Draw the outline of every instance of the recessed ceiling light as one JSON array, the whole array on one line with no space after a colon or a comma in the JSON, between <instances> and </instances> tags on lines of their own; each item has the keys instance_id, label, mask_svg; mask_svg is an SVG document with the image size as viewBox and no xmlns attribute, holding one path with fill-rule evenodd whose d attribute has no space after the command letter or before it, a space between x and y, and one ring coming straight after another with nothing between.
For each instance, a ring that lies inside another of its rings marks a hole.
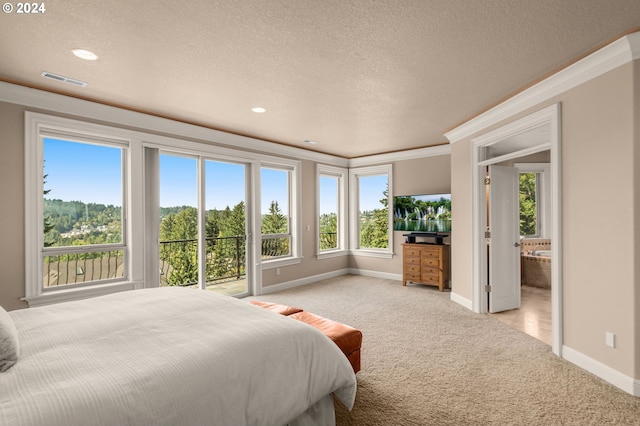
<instances>
[{"instance_id":1,"label":"recessed ceiling light","mask_svg":"<svg viewBox=\"0 0 640 426\"><path fill-rule=\"evenodd\" d=\"M82 59L87 60L97 60L98 56L94 53L90 51L83 49L73 49L72 52L74 55Z\"/></svg>"},{"instance_id":2,"label":"recessed ceiling light","mask_svg":"<svg viewBox=\"0 0 640 426\"><path fill-rule=\"evenodd\" d=\"M305 139L304 142L308 144L317 144L317 141L312 140L308 139Z\"/></svg>"},{"instance_id":3,"label":"recessed ceiling light","mask_svg":"<svg viewBox=\"0 0 640 426\"><path fill-rule=\"evenodd\" d=\"M252 108L252 111L256 113L262 113L266 112L266 109L261 107L256 107Z\"/></svg>"}]
</instances>

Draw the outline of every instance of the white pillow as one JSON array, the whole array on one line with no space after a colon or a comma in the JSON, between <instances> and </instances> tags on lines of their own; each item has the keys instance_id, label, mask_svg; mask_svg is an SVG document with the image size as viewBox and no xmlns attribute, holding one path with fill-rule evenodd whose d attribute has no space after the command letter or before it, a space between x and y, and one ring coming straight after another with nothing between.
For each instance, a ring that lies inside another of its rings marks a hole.
<instances>
[{"instance_id":1,"label":"white pillow","mask_svg":"<svg viewBox=\"0 0 640 426\"><path fill-rule=\"evenodd\" d=\"M7 370L17 362L19 354L19 346L17 329L11 317L4 308L0 307L0 372L3 372Z\"/></svg>"}]
</instances>

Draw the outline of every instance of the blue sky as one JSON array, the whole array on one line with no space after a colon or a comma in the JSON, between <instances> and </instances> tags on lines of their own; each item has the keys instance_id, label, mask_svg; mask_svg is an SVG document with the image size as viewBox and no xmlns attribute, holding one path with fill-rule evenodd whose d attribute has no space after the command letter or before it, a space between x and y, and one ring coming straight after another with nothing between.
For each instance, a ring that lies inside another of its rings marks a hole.
<instances>
[{"instance_id":1,"label":"blue sky","mask_svg":"<svg viewBox=\"0 0 640 426\"><path fill-rule=\"evenodd\" d=\"M46 182L44 190L51 190L46 198L121 206L121 172L122 152L119 148L64 141L45 137L44 150ZM172 207L186 205L195 207L197 203L196 174L196 158L160 154L160 207ZM240 164L206 161L206 191L207 209L218 209L231 208L241 201L245 201L245 166ZM286 173L280 170L261 169L262 200L262 212L267 212L272 199L278 201L281 211L287 213ZM373 176L360 179L361 210L370 210L381 207L379 202L386 187L387 176ZM321 213L336 211L336 201L335 181L331 179L321 179ZM303 194L303 202L309 202L307 194Z\"/></svg>"},{"instance_id":2,"label":"blue sky","mask_svg":"<svg viewBox=\"0 0 640 426\"><path fill-rule=\"evenodd\" d=\"M117 148L86 144L81 144L46 138L44 145L44 174L46 175L44 188L51 191L46 197L50 199L60 199L64 201L81 201L88 203L112 204L119 207L122 203L121 196L121 149Z\"/></svg>"}]
</instances>

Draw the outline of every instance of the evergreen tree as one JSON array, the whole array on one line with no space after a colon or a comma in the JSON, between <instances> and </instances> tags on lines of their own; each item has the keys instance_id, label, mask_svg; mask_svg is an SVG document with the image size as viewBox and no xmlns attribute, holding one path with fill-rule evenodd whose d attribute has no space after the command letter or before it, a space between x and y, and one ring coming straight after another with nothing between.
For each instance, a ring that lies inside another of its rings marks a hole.
<instances>
[{"instance_id":1,"label":"evergreen tree","mask_svg":"<svg viewBox=\"0 0 640 426\"><path fill-rule=\"evenodd\" d=\"M337 215L334 213L324 214L319 217L319 223L320 250L334 249L338 247L337 219Z\"/></svg>"},{"instance_id":2,"label":"evergreen tree","mask_svg":"<svg viewBox=\"0 0 640 426\"><path fill-rule=\"evenodd\" d=\"M55 236L48 236L47 234L54 229L55 226L51 223L51 219L49 215L44 215L43 229L44 237L44 246L47 247L53 245L54 239ZM45 198L51 191L51 189L44 189L43 191ZM46 183L46 178L49 176L46 173L44 176L43 187Z\"/></svg>"},{"instance_id":3,"label":"evergreen tree","mask_svg":"<svg viewBox=\"0 0 640 426\"><path fill-rule=\"evenodd\" d=\"M189 207L176 214L172 213L162 220L160 230L160 240L167 243L163 245L163 250L161 250L161 258L164 262L168 262L170 266L170 270L166 281L171 285L194 283L198 281L197 230L197 208Z\"/></svg>"},{"instance_id":4,"label":"evergreen tree","mask_svg":"<svg viewBox=\"0 0 640 426\"><path fill-rule=\"evenodd\" d=\"M520 220L520 235L535 235L537 232L536 219L537 221L536 194L536 173L521 173L519 176L519 182Z\"/></svg>"},{"instance_id":5,"label":"evergreen tree","mask_svg":"<svg viewBox=\"0 0 640 426\"><path fill-rule=\"evenodd\" d=\"M281 212L278 202L274 200L270 203L269 212L268 214L262 217L262 235L275 234L283 234L288 233L288 217ZM262 255L270 257L283 256L289 254L290 251L288 238L263 239Z\"/></svg>"},{"instance_id":6,"label":"evergreen tree","mask_svg":"<svg viewBox=\"0 0 640 426\"><path fill-rule=\"evenodd\" d=\"M388 238L389 226L388 210L389 206L388 187L383 192L383 198L379 201L384 208L376 209L370 212L366 211L360 213L360 247L365 248L388 248L389 243Z\"/></svg>"},{"instance_id":7,"label":"evergreen tree","mask_svg":"<svg viewBox=\"0 0 640 426\"><path fill-rule=\"evenodd\" d=\"M231 211L228 206L219 227L220 230L213 251L213 258L208 257L208 278L213 280L234 275L238 277L245 274L246 252L246 238L245 240L246 216L244 202L239 202Z\"/></svg>"}]
</instances>

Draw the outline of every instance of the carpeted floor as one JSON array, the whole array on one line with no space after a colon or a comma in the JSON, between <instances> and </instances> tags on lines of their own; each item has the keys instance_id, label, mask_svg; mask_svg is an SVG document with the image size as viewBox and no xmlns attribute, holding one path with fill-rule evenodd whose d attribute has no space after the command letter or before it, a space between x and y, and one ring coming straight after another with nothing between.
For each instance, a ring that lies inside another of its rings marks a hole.
<instances>
[{"instance_id":1,"label":"carpeted floor","mask_svg":"<svg viewBox=\"0 0 640 426\"><path fill-rule=\"evenodd\" d=\"M640 399L632 396L552 354L549 346L486 315L476 314L450 301L450 292L440 293L437 288L419 285L402 286L401 282L361 276L344 276L285 291L261 296L255 299L294 305L314 313L354 326L363 332L362 369L357 375L358 391L354 408L351 412L336 403L337 425L636 425L640 425Z\"/></svg>"}]
</instances>

